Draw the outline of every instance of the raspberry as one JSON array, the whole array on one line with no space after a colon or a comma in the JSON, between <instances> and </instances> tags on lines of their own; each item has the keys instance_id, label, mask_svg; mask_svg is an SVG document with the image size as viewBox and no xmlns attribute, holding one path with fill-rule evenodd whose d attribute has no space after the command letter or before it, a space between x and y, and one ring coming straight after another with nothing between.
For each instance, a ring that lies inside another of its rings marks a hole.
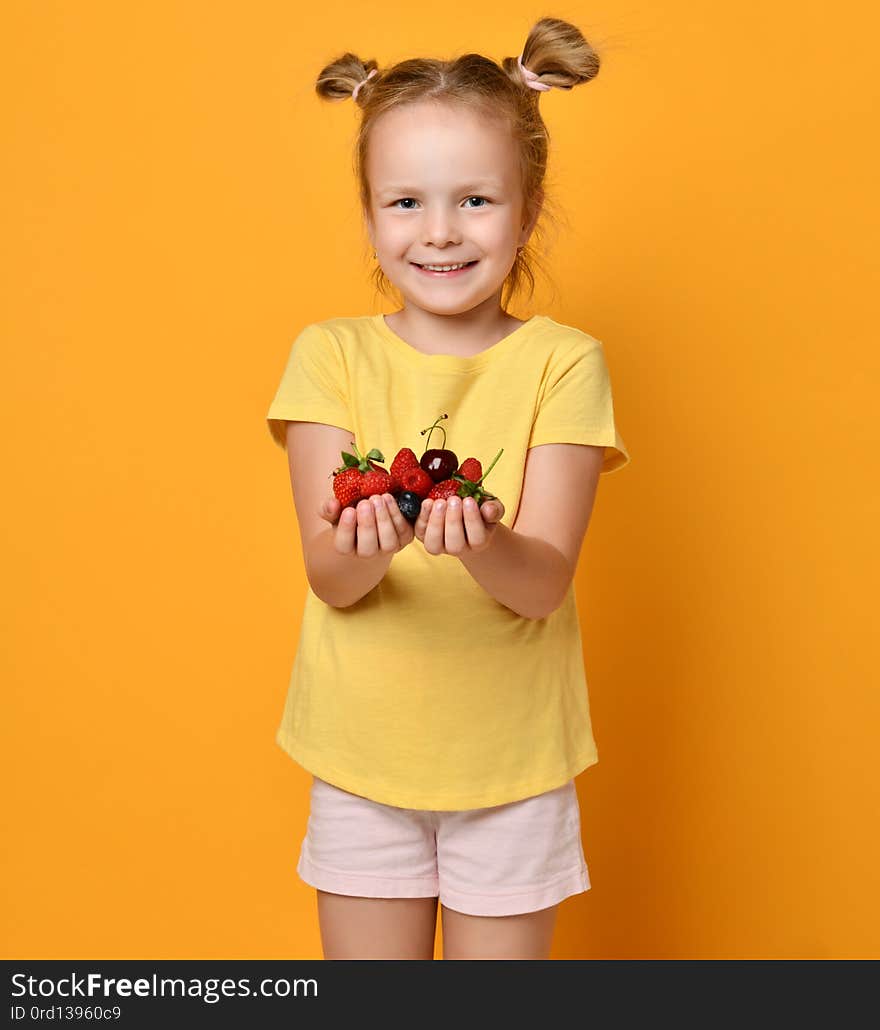
<instances>
[{"instance_id":1,"label":"raspberry","mask_svg":"<svg viewBox=\"0 0 880 1030\"><path fill-rule=\"evenodd\" d=\"M400 482L403 490L416 494L422 500L426 498L435 484L433 480L426 471L417 465L417 467L406 469L400 474Z\"/></svg>"},{"instance_id":2,"label":"raspberry","mask_svg":"<svg viewBox=\"0 0 880 1030\"><path fill-rule=\"evenodd\" d=\"M480 462L476 459L471 457L462 462L458 470L459 475L473 482L479 481L482 476L482 467Z\"/></svg>"},{"instance_id":3,"label":"raspberry","mask_svg":"<svg viewBox=\"0 0 880 1030\"><path fill-rule=\"evenodd\" d=\"M478 505L482 505L483 500L498 499L484 488L483 482L498 460L503 452L503 447L495 457L486 472L482 473L481 466L477 459L467 458L458 471L452 473L452 480L456 482L460 488L459 497L473 497Z\"/></svg>"}]
</instances>

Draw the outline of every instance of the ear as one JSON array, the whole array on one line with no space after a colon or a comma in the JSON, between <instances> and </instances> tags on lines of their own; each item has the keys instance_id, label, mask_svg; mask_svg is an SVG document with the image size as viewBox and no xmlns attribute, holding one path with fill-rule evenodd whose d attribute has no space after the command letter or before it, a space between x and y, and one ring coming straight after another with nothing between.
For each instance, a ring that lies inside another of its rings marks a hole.
<instances>
[{"instance_id":1,"label":"ear","mask_svg":"<svg viewBox=\"0 0 880 1030\"><path fill-rule=\"evenodd\" d=\"M539 192L537 201L533 215L528 224L524 224L520 237L519 242L522 246L525 246L535 227L540 216L543 205L545 195L542 188Z\"/></svg>"},{"instance_id":2,"label":"ear","mask_svg":"<svg viewBox=\"0 0 880 1030\"><path fill-rule=\"evenodd\" d=\"M372 248L375 249L375 231L372 216L372 210L361 207L364 225L366 230L369 242Z\"/></svg>"}]
</instances>

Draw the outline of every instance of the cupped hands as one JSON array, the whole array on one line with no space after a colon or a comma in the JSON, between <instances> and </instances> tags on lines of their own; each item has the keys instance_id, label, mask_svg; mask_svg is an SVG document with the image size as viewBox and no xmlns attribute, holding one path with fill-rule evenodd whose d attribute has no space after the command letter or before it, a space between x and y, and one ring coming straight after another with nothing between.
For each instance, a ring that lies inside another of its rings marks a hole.
<instances>
[{"instance_id":1,"label":"cupped hands","mask_svg":"<svg viewBox=\"0 0 880 1030\"><path fill-rule=\"evenodd\" d=\"M461 557L469 553L480 553L489 546L495 529L506 511L499 499L487 500L478 507L474 498L423 499L420 514L413 525L402 514L393 495L385 493L360 500L356 506L343 508L335 496L325 499L319 510L320 517L335 527L334 546L338 553L367 558L383 554L395 554L417 537L430 555L446 554Z\"/></svg>"}]
</instances>

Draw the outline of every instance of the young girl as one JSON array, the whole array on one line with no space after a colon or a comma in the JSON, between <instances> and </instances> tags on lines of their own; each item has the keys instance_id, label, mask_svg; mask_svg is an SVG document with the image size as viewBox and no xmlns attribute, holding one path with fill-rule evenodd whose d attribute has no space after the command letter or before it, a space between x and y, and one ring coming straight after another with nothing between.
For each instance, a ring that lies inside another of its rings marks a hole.
<instances>
[{"instance_id":1,"label":"young girl","mask_svg":"<svg viewBox=\"0 0 880 1030\"><path fill-rule=\"evenodd\" d=\"M286 450L309 588L278 744L313 776L308 824L296 871L316 889L324 958L433 958L438 901L442 909L444 958L547 958L559 901L590 888L573 777L599 759L592 733L573 578L600 476L630 460L615 425L610 382L601 342L539 313L521 322L507 312L503 293L532 278L525 252L542 207L548 135L537 105L542 92L587 82L598 73L598 58L576 27L555 19L541 19L518 57L495 62L474 53L452 60L408 59L384 71L348 53L322 70L316 88L323 98L353 97L362 111L356 167L365 224L379 267L379 285L391 281L404 300L393 314L332 318L306 326L295 340L267 418L273 437ZM453 469L473 457L491 471L482 484L496 499L424 499L412 524L389 491L342 506L332 488L332 471L343 466L343 452L364 456L376 448L389 472L400 449L453 451Z\"/></svg>"}]
</instances>

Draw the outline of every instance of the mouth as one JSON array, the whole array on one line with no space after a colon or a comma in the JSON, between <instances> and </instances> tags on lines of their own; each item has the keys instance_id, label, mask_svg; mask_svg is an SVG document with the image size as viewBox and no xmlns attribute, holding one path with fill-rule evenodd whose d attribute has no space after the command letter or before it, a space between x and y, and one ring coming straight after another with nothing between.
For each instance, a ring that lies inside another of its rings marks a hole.
<instances>
[{"instance_id":1,"label":"mouth","mask_svg":"<svg viewBox=\"0 0 880 1030\"><path fill-rule=\"evenodd\" d=\"M416 269L427 276L438 278L448 278L462 275L469 269L476 265L479 261L475 260L463 264L458 267L453 267L447 270L437 270L440 266L432 268L415 263L412 263Z\"/></svg>"}]
</instances>

